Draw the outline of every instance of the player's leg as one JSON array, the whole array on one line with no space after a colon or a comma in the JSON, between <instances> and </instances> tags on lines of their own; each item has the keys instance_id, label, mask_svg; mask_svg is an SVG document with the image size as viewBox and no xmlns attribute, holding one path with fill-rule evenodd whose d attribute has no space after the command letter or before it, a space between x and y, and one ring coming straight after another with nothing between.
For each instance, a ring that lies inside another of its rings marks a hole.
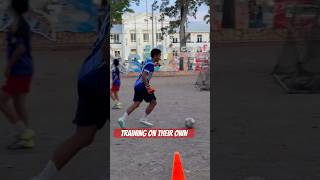
<instances>
[{"instance_id":1,"label":"player's leg","mask_svg":"<svg viewBox=\"0 0 320 180\"><path fill-rule=\"evenodd\" d=\"M27 126L29 125L28 116L28 114L26 108L26 94L17 94L19 95L14 95L13 98L13 104L16 112L20 120Z\"/></svg>"},{"instance_id":2,"label":"player's leg","mask_svg":"<svg viewBox=\"0 0 320 180\"><path fill-rule=\"evenodd\" d=\"M11 103L12 97L9 93L8 93L3 90L0 90L0 109L9 121L10 123L14 125L15 131L14 139L12 143L7 147L12 150L16 149L31 148L35 145L34 144L32 140L25 140L20 137L26 137L21 135L25 132L26 132L27 127L25 123L22 121L20 119L16 112L12 102Z\"/></svg>"},{"instance_id":3,"label":"player's leg","mask_svg":"<svg viewBox=\"0 0 320 180\"><path fill-rule=\"evenodd\" d=\"M130 106L129 107L123 115L124 116L122 116L118 119L118 123L121 128L124 128L125 126L125 121L130 114L140 106L141 102L142 101L134 101L132 105Z\"/></svg>"},{"instance_id":4,"label":"player's leg","mask_svg":"<svg viewBox=\"0 0 320 180\"><path fill-rule=\"evenodd\" d=\"M125 113L118 119L118 123L121 128L124 128L125 126L125 121L128 116L135 110L138 108L143 100L143 94L141 90L136 89L134 90L135 94L134 92L133 104L130 106L129 107Z\"/></svg>"},{"instance_id":5,"label":"player's leg","mask_svg":"<svg viewBox=\"0 0 320 180\"><path fill-rule=\"evenodd\" d=\"M118 91L115 91L114 94L115 99L118 103L119 101Z\"/></svg>"},{"instance_id":6,"label":"player's leg","mask_svg":"<svg viewBox=\"0 0 320 180\"><path fill-rule=\"evenodd\" d=\"M149 115L154 109L157 104L156 100L152 100L147 107L145 113L145 115Z\"/></svg>"},{"instance_id":7,"label":"player's leg","mask_svg":"<svg viewBox=\"0 0 320 180\"><path fill-rule=\"evenodd\" d=\"M28 129L28 117L26 107L26 95L25 93L23 94L19 94L13 95L13 108L18 118L18 120L17 125L20 126L18 134L16 137L16 139L12 144L8 146L9 149L13 149L30 148L34 147L34 141L33 139L35 135L34 131L30 129Z\"/></svg>"},{"instance_id":8,"label":"player's leg","mask_svg":"<svg viewBox=\"0 0 320 180\"><path fill-rule=\"evenodd\" d=\"M53 179L56 174L77 154L80 150L88 146L93 142L95 135L97 131L97 125L93 125L91 126L82 127L78 126L75 133L70 137L68 138L56 149L52 158L48 163L41 173L39 174L37 178L41 180L49 180Z\"/></svg>"},{"instance_id":9,"label":"player's leg","mask_svg":"<svg viewBox=\"0 0 320 180\"><path fill-rule=\"evenodd\" d=\"M114 103L113 107L111 108L113 109L117 109L117 101L115 97L115 92L113 86L110 93L110 96L112 99Z\"/></svg>"},{"instance_id":10,"label":"player's leg","mask_svg":"<svg viewBox=\"0 0 320 180\"><path fill-rule=\"evenodd\" d=\"M89 93L80 87L79 90L79 97L77 110L75 119L73 121L77 126L76 132L70 137L63 142L56 150L52 158L44 169L40 174L38 179L43 180L48 180L53 178L77 153L82 149L86 147L92 143L97 132L97 131L103 127L107 120L108 112L107 114L106 108L108 104L108 98L106 94L105 95L106 88L102 87L100 92L93 92Z\"/></svg>"},{"instance_id":11,"label":"player's leg","mask_svg":"<svg viewBox=\"0 0 320 180\"><path fill-rule=\"evenodd\" d=\"M103 85L107 82L107 79L103 77L107 77L105 67L100 68L102 69L97 69L93 75L93 72L87 81L78 81L78 94L79 96L77 109L76 116L73 123L77 125L76 132L70 137L63 142L56 150L52 158L44 169L36 179L43 180L50 180L82 149L86 147L92 143L96 134L98 130L102 128L106 122L108 117L108 114L106 109L109 103L108 101L108 97L106 93L108 87ZM95 82L92 84L86 84L89 82Z\"/></svg>"},{"instance_id":12,"label":"player's leg","mask_svg":"<svg viewBox=\"0 0 320 180\"><path fill-rule=\"evenodd\" d=\"M118 92L119 94L119 90L118 90L114 92L114 94L116 102L116 108L121 109L122 107L122 103L120 102Z\"/></svg>"},{"instance_id":13,"label":"player's leg","mask_svg":"<svg viewBox=\"0 0 320 180\"><path fill-rule=\"evenodd\" d=\"M95 135L97 131L97 127L96 125L92 125L92 126L85 127L87 126L82 127L78 126L75 133L70 137L63 142L56 150L54 153L52 160L56 166L58 170L62 169L80 150L88 146L93 142Z\"/></svg>"},{"instance_id":14,"label":"player's leg","mask_svg":"<svg viewBox=\"0 0 320 180\"><path fill-rule=\"evenodd\" d=\"M146 94L144 99L145 99L146 102L149 102L149 104L146 109L145 112L144 118L143 116L140 120L140 122L141 124L148 127L152 127L153 125L152 123L148 122L148 116L154 109L157 104L156 98L154 94L154 93L150 94Z\"/></svg>"},{"instance_id":15,"label":"player's leg","mask_svg":"<svg viewBox=\"0 0 320 180\"><path fill-rule=\"evenodd\" d=\"M9 120L9 122L15 125L19 120L19 119L15 111L14 110L12 103L10 103L10 101L12 97L11 95L1 89L0 92L0 109L8 120Z\"/></svg>"},{"instance_id":16,"label":"player's leg","mask_svg":"<svg viewBox=\"0 0 320 180\"><path fill-rule=\"evenodd\" d=\"M141 102L139 101L134 101L132 105L127 109L126 113L129 115L133 112L140 106Z\"/></svg>"},{"instance_id":17,"label":"player's leg","mask_svg":"<svg viewBox=\"0 0 320 180\"><path fill-rule=\"evenodd\" d=\"M116 109L121 109L121 105L122 105L119 101L118 93L119 89L119 88L118 86L114 86L113 84L111 91L111 95L114 102L114 106L111 108Z\"/></svg>"},{"instance_id":18,"label":"player's leg","mask_svg":"<svg viewBox=\"0 0 320 180\"><path fill-rule=\"evenodd\" d=\"M111 89L110 96L113 101L115 101L116 100L114 94L114 93Z\"/></svg>"}]
</instances>

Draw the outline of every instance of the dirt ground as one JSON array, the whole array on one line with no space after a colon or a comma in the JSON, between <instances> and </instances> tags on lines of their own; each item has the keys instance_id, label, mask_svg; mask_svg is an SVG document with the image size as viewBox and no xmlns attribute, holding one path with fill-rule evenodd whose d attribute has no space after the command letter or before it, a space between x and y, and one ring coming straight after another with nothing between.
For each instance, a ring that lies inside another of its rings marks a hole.
<instances>
[{"instance_id":1,"label":"dirt ground","mask_svg":"<svg viewBox=\"0 0 320 180\"><path fill-rule=\"evenodd\" d=\"M213 163L211 178L218 180L248 180L258 176L262 180L315 180L320 179L319 151L320 151L319 95L287 95L274 80L270 74L281 48L277 46L258 46L256 47L229 47L215 49L213 96L212 105L215 109L211 115L215 129L212 149ZM194 90L192 84L196 77L177 77L175 78L153 78L153 84L157 90L159 105L149 119L158 127L182 127L184 119L190 116L196 119L196 139L145 139L135 140L111 138L111 175L113 180L140 179L162 180L170 177L173 151L180 151L188 179L195 180L209 179L209 96L209 92L201 92ZM36 71L31 92L28 103L32 126L38 133L36 148L28 151L6 151L5 144L10 140L9 135L12 128L0 114L0 169L1 179L10 180L24 180L41 170L51 155L54 148L67 136L73 132L74 127L71 123L73 118L76 105L76 76L83 59L87 55L87 51L67 52L60 52L34 52ZM61 173L57 179L62 180L78 179L77 180L100 179L104 176L108 167L106 150L110 146L105 142L108 136L117 125L116 120L124 111L111 111L111 131L105 128L99 133L94 144L80 153ZM126 108L132 100L134 78L123 79L123 84L120 96ZM127 122L128 127L140 127L137 121L143 114L142 108L130 117ZM4 54L0 54L0 67L3 67Z\"/></svg>"},{"instance_id":2,"label":"dirt ground","mask_svg":"<svg viewBox=\"0 0 320 180\"><path fill-rule=\"evenodd\" d=\"M75 126L71 123L74 117L77 101L77 96L76 83L78 71L84 59L88 55L88 51L44 51L40 52L34 52L35 72L31 92L28 98L28 109L30 113L30 120L31 126L37 131L36 146L33 150L10 151L6 150L6 144L11 140L10 135L13 129L0 112L0 169L1 179L6 180L26 180L40 171L45 165L55 149L63 140L74 132ZM75 179L80 180L99 180L106 174L106 170L109 166L106 161L107 155L105 152L109 145L105 143L108 136L108 131L105 127L97 136L96 141L88 148L82 151L62 170L56 179L63 180L71 180ZM0 53L1 67L4 67L5 55ZM1 82L3 82L3 76L1 76Z\"/></svg>"},{"instance_id":3,"label":"dirt ground","mask_svg":"<svg viewBox=\"0 0 320 180\"><path fill-rule=\"evenodd\" d=\"M188 180L210 179L210 139L209 135L210 131L209 127L210 123L210 92L204 91L200 92L192 86L196 79L195 75L185 77L154 77L151 83L157 91L156 93L158 105L152 114L150 115L149 120L153 123L155 128L184 128L184 121L186 117L193 117L196 121L196 134L195 138L189 139L121 139L111 138L111 180L129 180L133 179L150 180L162 180L171 178L171 172L173 155L174 151L180 151L186 174ZM133 86L136 78L127 78L123 80L120 95L121 100L126 108L132 103L133 93ZM138 121L144 114L146 102L140 108L129 117L126 124L128 128L136 128L141 127ZM117 119L123 114L124 110L111 110L111 129L118 128Z\"/></svg>"},{"instance_id":4,"label":"dirt ground","mask_svg":"<svg viewBox=\"0 0 320 180\"><path fill-rule=\"evenodd\" d=\"M171 172L172 160L174 151L180 151L187 178L191 180L209 179L209 144L209 118L210 92L201 92L193 88L196 77L191 77L179 77L153 78L153 85L157 88L158 106L150 118L156 127L183 127L185 117L193 117L196 121L196 137L192 139L146 139L135 140L111 138L110 170L112 180L124 180L128 179L155 180L169 179ZM5 119L0 113L0 179L9 180L27 180L41 170L45 165L55 149L63 140L74 132L75 127L72 123L77 103L76 84L77 74L82 63L89 51L38 51L33 53L35 64L35 73L31 92L28 98L28 109L30 113L30 123L37 133L35 148L31 150L11 151L6 150L6 144L11 140L10 135L14 129ZM106 127L100 131L94 143L88 148L82 151L62 170L56 179L63 180L107 180L106 171L109 167L107 149L109 145L107 141L108 135L112 135L113 130L117 125L116 120L124 111L111 111L111 126L110 131ZM124 78L120 96L125 107L128 107L133 95L132 88L135 78ZM143 115L142 109L134 113L129 119L127 124L131 127L139 127L137 119ZM5 56L2 51L0 55L0 67L4 67ZM4 81L4 77L0 75L0 82Z\"/></svg>"},{"instance_id":5,"label":"dirt ground","mask_svg":"<svg viewBox=\"0 0 320 180\"><path fill-rule=\"evenodd\" d=\"M270 74L272 71L281 50L281 46L267 46L259 45L255 47L227 47L215 49L214 74L214 93L212 105L215 108L212 114L213 118L213 124L216 129L212 143L213 150L211 155L214 158L211 177L216 180L252 180L286 180L315 180L320 179L320 153L320 138L320 128L319 94L308 94L294 95L286 94L274 80Z\"/></svg>"}]
</instances>

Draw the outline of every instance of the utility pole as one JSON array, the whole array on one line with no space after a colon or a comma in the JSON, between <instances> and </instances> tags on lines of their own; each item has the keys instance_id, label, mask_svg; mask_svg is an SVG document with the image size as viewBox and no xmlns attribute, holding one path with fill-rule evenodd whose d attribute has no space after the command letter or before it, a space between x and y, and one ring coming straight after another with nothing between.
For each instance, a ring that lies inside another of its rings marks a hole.
<instances>
[{"instance_id":1,"label":"utility pole","mask_svg":"<svg viewBox=\"0 0 320 180\"><path fill-rule=\"evenodd\" d=\"M148 26L149 22L148 24L149 20L148 7L148 0L146 0L146 13L147 27L147 32L149 33L148 29L149 31L148 27L149 28ZM148 38L149 38L149 37L148 36Z\"/></svg>"},{"instance_id":2,"label":"utility pole","mask_svg":"<svg viewBox=\"0 0 320 180\"><path fill-rule=\"evenodd\" d=\"M158 20L156 15L155 18L155 31L156 37L156 41L155 45L159 44L158 43L158 38L157 40L158 32L157 22Z\"/></svg>"},{"instance_id":3,"label":"utility pole","mask_svg":"<svg viewBox=\"0 0 320 180\"><path fill-rule=\"evenodd\" d=\"M152 48L154 48L154 5L155 1L153 1L152 8Z\"/></svg>"},{"instance_id":4,"label":"utility pole","mask_svg":"<svg viewBox=\"0 0 320 180\"><path fill-rule=\"evenodd\" d=\"M138 38L137 33L137 28L136 19L136 15L134 15L134 19L135 29L135 33L136 47L136 52L138 55L138 39L137 36Z\"/></svg>"}]
</instances>

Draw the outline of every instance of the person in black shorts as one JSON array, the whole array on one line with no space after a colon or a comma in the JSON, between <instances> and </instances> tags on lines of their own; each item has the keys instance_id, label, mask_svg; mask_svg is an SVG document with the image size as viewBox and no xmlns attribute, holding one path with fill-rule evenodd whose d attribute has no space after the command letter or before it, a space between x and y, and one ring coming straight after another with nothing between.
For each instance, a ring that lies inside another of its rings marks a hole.
<instances>
[{"instance_id":1,"label":"person in black shorts","mask_svg":"<svg viewBox=\"0 0 320 180\"><path fill-rule=\"evenodd\" d=\"M109 87L108 82L107 54L109 50L107 47L107 39L110 26L109 15L109 11L107 10L103 26L101 27L99 35L92 52L84 62L80 71L78 81L78 104L75 118L73 122L77 127L76 132L62 143L56 150L51 159L41 173L36 177L32 178L32 180L50 180L82 149L86 147L92 143L98 130L102 128L107 121L108 115L109 98L107 92Z\"/></svg>"},{"instance_id":2,"label":"person in black shorts","mask_svg":"<svg viewBox=\"0 0 320 180\"><path fill-rule=\"evenodd\" d=\"M141 118L139 122L143 125L147 127L151 127L154 125L153 124L147 121L147 116L152 112L155 107L157 103L155 93L154 95L155 90L149 84L153 74L155 65L156 64L161 60L161 50L157 49L153 49L151 52L151 58L146 61L143 66L142 71L135 83L134 92L133 104L129 107L122 117L118 118L118 123L121 128L125 128L125 121L128 115L129 115L136 109L137 109L143 100L150 104L147 107L145 112L145 116Z\"/></svg>"}]
</instances>

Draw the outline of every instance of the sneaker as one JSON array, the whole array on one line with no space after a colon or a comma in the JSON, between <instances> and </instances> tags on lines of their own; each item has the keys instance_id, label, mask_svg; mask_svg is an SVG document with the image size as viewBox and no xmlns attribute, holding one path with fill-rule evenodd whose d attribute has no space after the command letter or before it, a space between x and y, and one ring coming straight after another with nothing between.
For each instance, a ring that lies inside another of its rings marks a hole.
<instances>
[{"instance_id":1,"label":"sneaker","mask_svg":"<svg viewBox=\"0 0 320 180\"><path fill-rule=\"evenodd\" d=\"M114 109L118 109L118 108L117 104L113 104L115 105L111 108Z\"/></svg>"},{"instance_id":2,"label":"sneaker","mask_svg":"<svg viewBox=\"0 0 320 180\"><path fill-rule=\"evenodd\" d=\"M121 109L122 107L122 103L118 102L117 104L116 102L116 106Z\"/></svg>"},{"instance_id":3,"label":"sneaker","mask_svg":"<svg viewBox=\"0 0 320 180\"><path fill-rule=\"evenodd\" d=\"M125 122L123 117L121 117L118 119L118 123L120 127L121 128L125 128Z\"/></svg>"},{"instance_id":4,"label":"sneaker","mask_svg":"<svg viewBox=\"0 0 320 180\"><path fill-rule=\"evenodd\" d=\"M122 103L121 102L117 102L116 105L121 106L122 106Z\"/></svg>"},{"instance_id":5,"label":"sneaker","mask_svg":"<svg viewBox=\"0 0 320 180\"><path fill-rule=\"evenodd\" d=\"M33 130L29 129L26 130L22 133L21 133L19 138L23 140L32 140L35 136L35 132Z\"/></svg>"},{"instance_id":6,"label":"sneaker","mask_svg":"<svg viewBox=\"0 0 320 180\"><path fill-rule=\"evenodd\" d=\"M141 122L139 123L147 127L151 127L154 125L152 123L148 122L146 118L141 118L139 122Z\"/></svg>"},{"instance_id":7,"label":"sneaker","mask_svg":"<svg viewBox=\"0 0 320 180\"><path fill-rule=\"evenodd\" d=\"M30 149L34 147L34 143L33 139L26 140L22 139L18 139L7 147L9 148L7 149L11 150L26 149Z\"/></svg>"},{"instance_id":8,"label":"sneaker","mask_svg":"<svg viewBox=\"0 0 320 180\"><path fill-rule=\"evenodd\" d=\"M111 108L114 109L121 109L121 107L122 109L121 104L116 104Z\"/></svg>"}]
</instances>

